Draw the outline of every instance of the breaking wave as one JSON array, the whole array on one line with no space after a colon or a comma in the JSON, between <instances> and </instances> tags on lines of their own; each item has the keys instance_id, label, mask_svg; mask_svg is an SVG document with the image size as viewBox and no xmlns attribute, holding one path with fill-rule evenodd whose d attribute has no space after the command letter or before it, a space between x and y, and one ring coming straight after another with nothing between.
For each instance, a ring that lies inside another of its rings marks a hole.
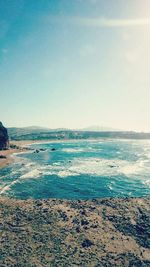
<instances>
[{"instance_id":1,"label":"breaking wave","mask_svg":"<svg viewBox=\"0 0 150 267\"><path fill-rule=\"evenodd\" d=\"M55 192L54 197L60 197L64 194L65 195L70 194L71 198L75 187L76 197L82 197L83 191L87 198L92 194L93 197L104 196L113 196L116 194L123 196L131 196L150 195L150 142L130 141L122 141L118 140L112 141L88 141L67 143L59 142L55 143L39 144L34 145L35 149L45 148L44 152L40 153L33 153L33 152L17 154L15 155L16 159L15 163L10 167L6 169L0 170L0 195L10 194L17 195L25 194L31 198L37 190L43 190L43 192L47 192L47 198L49 195L49 191ZM55 145L55 151L51 150Z\"/></svg>"}]
</instances>

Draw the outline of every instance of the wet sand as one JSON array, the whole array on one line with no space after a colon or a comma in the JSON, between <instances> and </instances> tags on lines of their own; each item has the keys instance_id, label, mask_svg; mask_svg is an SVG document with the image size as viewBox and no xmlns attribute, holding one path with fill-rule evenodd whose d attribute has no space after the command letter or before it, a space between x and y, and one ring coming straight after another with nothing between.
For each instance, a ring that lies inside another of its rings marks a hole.
<instances>
[{"instance_id":1,"label":"wet sand","mask_svg":"<svg viewBox=\"0 0 150 267\"><path fill-rule=\"evenodd\" d=\"M0 150L0 154L1 156L5 156L7 158L0 158L0 168L2 168L8 166L8 165L13 163L15 159L13 156L14 153L20 153L26 151L28 151L29 148L27 147L30 145L33 143L34 143L34 141L12 141L11 144L12 145L18 146L18 148L11 149L11 148L7 150Z\"/></svg>"},{"instance_id":2,"label":"wet sand","mask_svg":"<svg viewBox=\"0 0 150 267\"><path fill-rule=\"evenodd\" d=\"M22 149L8 149L10 150L6 150L0 151L0 155L7 157L5 158L0 158L0 168L1 168L5 167L14 162L13 154L16 153L22 152Z\"/></svg>"},{"instance_id":3,"label":"wet sand","mask_svg":"<svg viewBox=\"0 0 150 267\"><path fill-rule=\"evenodd\" d=\"M56 266L61 267L65 266L104 267L112 267L116 266L123 267L146 267L150 266L150 198L110 199L109 198L84 201L70 201L50 199L46 200L31 200L24 201L5 198L0 198L0 206L1 214L0 218L1 234L1 249L0 266L36 267Z\"/></svg>"}]
</instances>

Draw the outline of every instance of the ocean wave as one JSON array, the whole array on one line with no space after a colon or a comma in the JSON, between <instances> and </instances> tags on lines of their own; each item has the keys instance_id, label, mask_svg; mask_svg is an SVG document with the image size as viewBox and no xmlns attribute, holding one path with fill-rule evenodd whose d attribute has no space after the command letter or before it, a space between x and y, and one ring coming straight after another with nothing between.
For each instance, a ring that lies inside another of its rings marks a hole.
<instances>
[{"instance_id":1,"label":"ocean wave","mask_svg":"<svg viewBox=\"0 0 150 267\"><path fill-rule=\"evenodd\" d=\"M72 182L71 177L75 177L72 183L76 185L75 179L78 186L84 184L85 187L93 182L93 187L89 188L89 190L99 190L98 188L99 184L103 190L108 192L113 195L116 192L123 195L126 191L129 195L131 191L135 194L141 190L147 194L150 187L150 181L149 177L150 171L150 147L148 143L130 142L131 146L129 146L129 141L124 141L128 144L122 144L123 140L119 142L113 141L117 145L107 144L109 142L89 142L87 146L84 141L80 146L78 141L73 147L73 143L64 144L61 142L60 146L58 145L55 153L51 153L51 144L46 146L48 152L44 153L34 154L22 153L25 155L19 157L20 153L15 155L17 159L14 164L5 170L1 171L1 183L0 194L10 193L17 194L18 187L13 185L17 183L21 183L19 187L21 191L28 190L28 185L34 184L33 191L36 191L36 187L40 182L44 188L54 188L56 179L62 179L61 184L63 184L63 180L68 178L68 182ZM31 180L37 178L37 182ZM99 143L103 143L104 145L99 145ZM27 179L31 179L30 183ZM65 185L67 181L64 181Z\"/></svg>"},{"instance_id":2,"label":"ocean wave","mask_svg":"<svg viewBox=\"0 0 150 267\"><path fill-rule=\"evenodd\" d=\"M63 178L71 176L77 176L80 174L76 172L73 172L68 169L69 170L62 170L57 173L57 175L62 178ZM55 172L55 174L56 174L56 173Z\"/></svg>"},{"instance_id":3,"label":"ocean wave","mask_svg":"<svg viewBox=\"0 0 150 267\"><path fill-rule=\"evenodd\" d=\"M5 184L1 190L0 188L0 195L4 194L5 192L10 190L11 186L17 183L18 183L18 179L15 180L10 183L6 185Z\"/></svg>"},{"instance_id":4,"label":"ocean wave","mask_svg":"<svg viewBox=\"0 0 150 267\"><path fill-rule=\"evenodd\" d=\"M24 174L20 177L20 179L24 179L29 178L27 179L32 178L37 178L41 176L42 175L41 171L37 169L34 169Z\"/></svg>"},{"instance_id":5,"label":"ocean wave","mask_svg":"<svg viewBox=\"0 0 150 267\"><path fill-rule=\"evenodd\" d=\"M39 166L33 165L33 169L30 164L29 167L30 171L24 174L20 177L22 179L37 178L48 175L56 175L63 178L65 177L82 175L101 176L109 176L124 175L129 177L143 172L148 173L150 172L150 167L145 165L146 163L147 162L143 161L132 162L125 160L96 158L78 158L68 162L62 162L51 164L44 166Z\"/></svg>"},{"instance_id":6,"label":"ocean wave","mask_svg":"<svg viewBox=\"0 0 150 267\"><path fill-rule=\"evenodd\" d=\"M147 187L150 188L150 179L145 179L141 182Z\"/></svg>"},{"instance_id":7,"label":"ocean wave","mask_svg":"<svg viewBox=\"0 0 150 267\"><path fill-rule=\"evenodd\" d=\"M76 148L66 148L62 149L63 152L70 153L74 153L87 152L86 149Z\"/></svg>"}]
</instances>

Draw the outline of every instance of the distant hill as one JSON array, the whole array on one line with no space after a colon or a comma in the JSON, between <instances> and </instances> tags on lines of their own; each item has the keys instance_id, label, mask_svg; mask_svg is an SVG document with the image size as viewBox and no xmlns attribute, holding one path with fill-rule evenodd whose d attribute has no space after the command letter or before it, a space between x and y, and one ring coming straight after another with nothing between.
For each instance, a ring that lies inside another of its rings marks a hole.
<instances>
[{"instance_id":1,"label":"distant hill","mask_svg":"<svg viewBox=\"0 0 150 267\"><path fill-rule=\"evenodd\" d=\"M14 127L8 128L8 133L11 141L12 140L57 140L76 139L74 140L81 139L90 139L107 138L111 138L116 139L114 138L131 139L150 139L150 133L140 133L129 131L110 131L99 128L98 129L94 128L94 131L91 127L84 129L80 130L76 130L62 129L63 128L57 129L50 129L42 127L33 126L31 127L18 128ZM88 129L92 129L93 130L88 130Z\"/></svg>"},{"instance_id":2,"label":"distant hill","mask_svg":"<svg viewBox=\"0 0 150 267\"><path fill-rule=\"evenodd\" d=\"M13 134L26 134L36 132L43 132L50 131L50 129L42 127L36 126L30 126L28 127L12 127L8 128L8 131L10 135Z\"/></svg>"},{"instance_id":3,"label":"distant hill","mask_svg":"<svg viewBox=\"0 0 150 267\"><path fill-rule=\"evenodd\" d=\"M15 136L25 135L37 133L40 134L38 133L50 132L54 132L68 130L63 128L57 129L52 129L44 127L36 126L30 126L28 127L12 127L8 128L8 132L10 136L12 136L17 135Z\"/></svg>"},{"instance_id":4,"label":"distant hill","mask_svg":"<svg viewBox=\"0 0 150 267\"><path fill-rule=\"evenodd\" d=\"M105 127L96 125L92 125L94 126L91 126L81 129L83 131L92 131L101 132L112 131L110 132L115 131L120 131L122 130L113 128L109 127Z\"/></svg>"}]
</instances>

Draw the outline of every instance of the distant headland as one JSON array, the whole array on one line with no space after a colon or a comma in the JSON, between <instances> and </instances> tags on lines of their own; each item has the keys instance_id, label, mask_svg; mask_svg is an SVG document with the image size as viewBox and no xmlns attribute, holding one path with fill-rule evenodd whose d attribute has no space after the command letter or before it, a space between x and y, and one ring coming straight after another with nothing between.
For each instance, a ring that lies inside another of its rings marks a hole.
<instances>
[{"instance_id":1,"label":"distant headland","mask_svg":"<svg viewBox=\"0 0 150 267\"><path fill-rule=\"evenodd\" d=\"M73 139L77 140L81 139L83 140L90 139L107 138L111 138L115 139L119 138L124 139L150 139L150 133L143 132L127 131L114 130L110 128L105 129L103 128L91 128L94 130L90 130L90 127L86 129L87 128L81 129L73 129L75 130L62 128L55 129L51 129L42 127L33 126L31 127L20 127L22 128L12 127L8 128L8 132L10 137L10 140L14 141L31 140L64 140Z\"/></svg>"}]
</instances>

